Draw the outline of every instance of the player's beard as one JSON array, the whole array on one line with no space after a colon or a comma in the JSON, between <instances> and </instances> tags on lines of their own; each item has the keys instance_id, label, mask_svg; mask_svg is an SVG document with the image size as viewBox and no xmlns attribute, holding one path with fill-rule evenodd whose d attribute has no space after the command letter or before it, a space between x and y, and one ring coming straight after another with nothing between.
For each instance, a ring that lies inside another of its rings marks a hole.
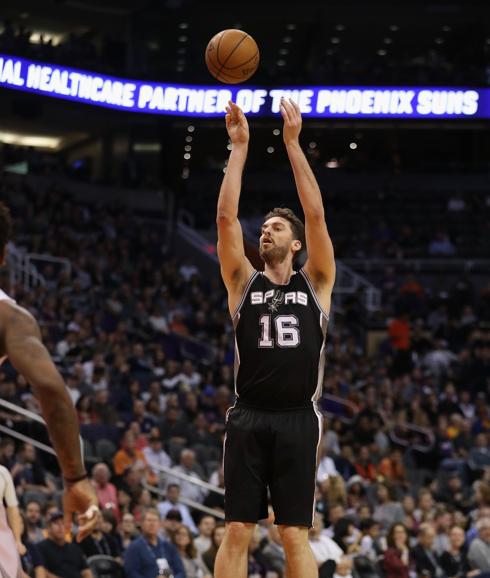
<instances>
[{"instance_id":1,"label":"player's beard","mask_svg":"<svg viewBox=\"0 0 490 578\"><path fill-rule=\"evenodd\" d=\"M285 246L281 246L273 245L266 249L261 245L259 248L259 252L260 256L264 262L270 265L277 263L283 262L286 258L289 252L289 248Z\"/></svg>"}]
</instances>

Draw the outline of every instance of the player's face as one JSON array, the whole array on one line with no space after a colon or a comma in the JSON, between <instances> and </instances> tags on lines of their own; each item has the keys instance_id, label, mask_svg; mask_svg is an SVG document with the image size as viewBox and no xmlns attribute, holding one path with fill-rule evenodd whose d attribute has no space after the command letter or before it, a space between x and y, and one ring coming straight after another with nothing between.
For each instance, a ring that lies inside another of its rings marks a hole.
<instances>
[{"instance_id":1,"label":"player's face","mask_svg":"<svg viewBox=\"0 0 490 578\"><path fill-rule=\"evenodd\" d=\"M300 242L293 240L292 230L290 224L287 220L280 217L271 217L262 225L259 246L259 252L262 259L267 263L275 263L284 261L291 252L295 244Z\"/></svg>"}]
</instances>

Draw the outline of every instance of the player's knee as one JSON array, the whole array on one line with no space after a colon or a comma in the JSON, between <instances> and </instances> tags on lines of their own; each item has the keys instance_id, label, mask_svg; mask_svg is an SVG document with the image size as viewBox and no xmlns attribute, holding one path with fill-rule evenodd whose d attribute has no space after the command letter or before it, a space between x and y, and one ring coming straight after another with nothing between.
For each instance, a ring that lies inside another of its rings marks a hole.
<instances>
[{"instance_id":1,"label":"player's knee","mask_svg":"<svg viewBox=\"0 0 490 578\"><path fill-rule=\"evenodd\" d=\"M308 541L308 529L303 527L295 526L279 526L278 528L284 547L286 551L292 551L302 549Z\"/></svg>"},{"instance_id":2,"label":"player's knee","mask_svg":"<svg viewBox=\"0 0 490 578\"><path fill-rule=\"evenodd\" d=\"M227 543L229 547L236 547L238 548L247 547L251 537L255 524L251 524L240 522L229 522L226 526L226 531L225 538Z\"/></svg>"}]
</instances>

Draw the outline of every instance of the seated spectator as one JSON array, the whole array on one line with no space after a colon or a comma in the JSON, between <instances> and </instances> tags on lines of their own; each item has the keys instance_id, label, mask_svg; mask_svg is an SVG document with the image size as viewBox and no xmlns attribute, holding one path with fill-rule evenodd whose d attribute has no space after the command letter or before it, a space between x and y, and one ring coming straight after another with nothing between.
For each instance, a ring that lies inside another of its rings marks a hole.
<instances>
[{"instance_id":1,"label":"seated spectator","mask_svg":"<svg viewBox=\"0 0 490 578\"><path fill-rule=\"evenodd\" d=\"M359 475L366 481L372 481L376 480L377 476L377 470L376 466L371 459L371 452L368 446L361 446L358 457L354 464L358 475Z\"/></svg>"},{"instance_id":2,"label":"seated spectator","mask_svg":"<svg viewBox=\"0 0 490 578\"><path fill-rule=\"evenodd\" d=\"M490 573L490 518L481 518L477 523L478 537L473 540L469 548L468 557L472 568L478 570L483 573Z\"/></svg>"},{"instance_id":3,"label":"seated spectator","mask_svg":"<svg viewBox=\"0 0 490 578\"><path fill-rule=\"evenodd\" d=\"M469 458L469 464L471 468L478 470L490 466L490 449L486 433L479 433L475 438L473 447L470 449Z\"/></svg>"},{"instance_id":4,"label":"seated spectator","mask_svg":"<svg viewBox=\"0 0 490 578\"><path fill-rule=\"evenodd\" d=\"M214 528L216 524L216 521L214 517L210 515L204 514L199 521L198 528L198 537L194 540L194 544L199 554L202 554L210 548L211 544L211 535Z\"/></svg>"},{"instance_id":5,"label":"seated spectator","mask_svg":"<svg viewBox=\"0 0 490 578\"><path fill-rule=\"evenodd\" d=\"M388 483L395 484L403 484L406 480L406 475L405 468L403 464L403 455L400 449L394 448L389 455L382 459L378 467L378 473L384 477Z\"/></svg>"},{"instance_id":6,"label":"seated spectator","mask_svg":"<svg viewBox=\"0 0 490 578\"><path fill-rule=\"evenodd\" d=\"M372 562L376 563L381 553L381 547L378 541L380 534L380 524L371 518L361 520L360 525L361 538L359 544L359 554L368 558Z\"/></svg>"},{"instance_id":7,"label":"seated spectator","mask_svg":"<svg viewBox=\"0 0 490 578\"><path fill-rule=\"evenodd\" d=\"M395 523L390 527L387 537L387 549L384 554L383 563L383 567L385 578L409 578L410 572L410 559L408 543L408 534L406 529L402 523Z\"/></svg>"},{"instance_id":8,"label":"seated spectator","mask_svg":"<svg viewBox=\"0 0 490 578\"><path fill-rule=\"evenodd\" d=\"M418 500L418 506L413 514L417 522L419 523L433 519L435 514L435 506L434 499L432 493L429 489L423 489L419 491Z\"/></svg>"},{"instance_id":9,"label":"seated spectator","mask_svg":"<svg viewBox=\"0 0 490 578\"><path fill-rule=\"evenodd\" d=\"M123 547L121 534L117 530L118 523L116 517L111 509L103 509L102 512L101 528L104 533L110 538L115 546L117 553L116 558L120 558L120 562L122 563L122 557Z\"/></svg>"},{"instance_id":10,"label":"seated spectator","mask_svg":"<svg viewBox=\"0 0 490 578\"><path fill-rule=\"evenodd\" d=\"M319 574L320 578L332 577L338 565L344 558L342 549L329 537L322 533L323 525L321 515L315 512L314 523L313 527L309 531L309 543L313 553L316 562L319 568Z\"/></svg>"},{"instance_id":11,"label":"seated spectator","mask_svg":"<svg viewBox=\"0 0 490 578\"><path fill-rule=\"evenodd\" d=\"M333 476L339 476L334 460L326 454L326 450L324 450L324 454L320 461L318 465L317 474L317 481L321 486L324 482L328 482L328 479Z\"/></svg>"},{"instance_id":12,"label":"seated spectator","mask_svg":"<svg viewBox=\"0 0 490 578\"><path fill-rule=\"evenodd\" d=\"M81 549L87 558L98 555L110 556L117 560L120 564L122 562L121 553L117 543L110 535L105 533L102 529L103 522L100 516L92 533L79 543Z\"/></svg>"},{"instance_id":13,"label":"seated spectator","mask_svg":"<svg viewBox=\"0 0 490 578\"><path fill-rule=\"evenodd\" d=\"M436 512L434 521L435 539L433 548L437 556L440 556L443 552L449 548L449 531L453 524L453 517L451 513L443 507L439 507Z\"/></svg>"},{"instance_id":14,"label":"seated spectator","mask_svg":"<svg viewBox=\"0 0 490 578\"><path fill-rule=\"evenodd\" d=\"M121 538L121 542L123 551L125 551L134 540L139 537L139 533L136 525L134 516L130 513L125 513L122 518L122 520L119 532Z\"/></svg>"},{"instance_id":15,"label":"seated spectator","mask_svg":"<svg viewBox=\"0 0 490 578\"><path fill-rule=\"evenodd\" d=\"M335 525L339 520L346 516L346 512L344 506L339 503L331 506L328 511L328 522L331 524L326 528L324 528L323 519L320 520L322 524L322 528L321 533L329 537L329 538L333 538Z\"/></svg>"},{"instance_id":16,"label":"seated spectator","mask_svg":"<svg viewBox=\"0 0 490 578\"><path fill-rule=\"evenodd\" d=\"M450 531L449 536L449 546L442 554L439 561L441 567L447 577L454 577L469 578L475 574L470 572L471 568L468 558L468 553L465 544L465 534L463 529L458 526L453 526Z\"/></svg>"},{"instance_id":17,"label":"seated spectator","mask_svg":"<svg viewBox=\"0 0 490 578\"><path fill-rule=\"evenodd\" d=\"M247 574L249 578L261 578L266 575L268 569L266 563L266 561L261 552L260 547L261 535L259 527L255 526L248 547L248 570Z\"/></svg>"},{"instance_id":18,"label":"seated spectator","mask_svg":"<svg viewBox=\"0 0 490 578\"><path fill-rule=\"evenodd\" d=\"M211 536L211 545L207 551L202 554L202 558L208 572L212 575L214 574L214 568L216 556L219 548L223 540L225 532L225 527L223 523L216 523L216 524L212 531Z\"/></svg>"},{"instance_id":19,"label":"seated spectator","mask_svg":"<svg viewBox=\"0 0 490 578\"><path fill-rule=\"evenodd\" d=\"M4 466L10 471L12 478L15 478L17 472L20 468L20 466L16 466L17 459L15 453L15 442L10 438L2 438L0 441L0 465Z\"/></svg>"},{"instance_id":20,"label":"seated spectator","mask_svg":"<svg viewBox=\"0 0 490 578\"><path fill-rule=\"evenodd\" d=\"M184 474L198 480L203 480L198 472L199 469L196 463L194 450L185 449L181 452L179 465L173 467L172 471ZM171 483L177 483L180 487L180 492L182 497L199 502L203 502L204 498L208 492L203 488L193 483L170 476L169 475L168 482Z\"/></svg>"},{"instance_id":21,"label":"seated spectator","mask_svg":"<svg viewBox=\"0 0 490 578\"><path fill-rule=\"evenodd\" d=\"M164 451L161 437L158 428L152 428L148 439L149 445L142 450L146 460L155 477L160 478L163 473L158 469L158 466L170 468L172 464L170 456Z\"/></svg>"},{"instance_id":22,"label":"seated spectator","mask_svg":"<svg viewBox=\"0 0 490 578\"><path fill-rule=\"evenodd\" d=\"M404 517L403 509L399 503L394 501L392 494L392 489L387 485L382 483L377 485L377 497L378 505L375 506L373 517L385 530L396 523L401 523Z\"/></svg>"},{"instance_id":23,"label":"seated spectator","mask_svg":"<svg viewBox=\"0 0 490 578\"><path fill-rule=\"evenodd\" d=\"M103 462L99 462L92 468L92 480L99 503L100 508L104 509L108 508L113 510L117 517L121 514L118 505L117 491L114 485L110 481L111 473L107 465Z\"/></svg>"},{"instance_id":24,"label":"seated spectator","mask_svg":"<svg viewBox=\"0 0 490 578\"><path fill-rule=\"evenodd\" d=\"M48 479L46 472L44 468L37 458L35 448L30 444L24 443L19 455L19 469L14 479L18 496L24 496L29 492L40 494L41 496L50 495L57 489L52 481Z\"/></svg>"},{"instance_id":25,"label":"seated spectator","mask_svg":"<svg viewBox=\"0 0 490 578\"><path fill-rule=\"evenodd\" d=\"M167 444L171 442L181 444L188 444L190 432L187 423L182 419L178 408L169 406L167 398L167 408L163 418L158 425L160 431L161 439L166 441Z\"/></svg>"},{"instance_id":26,"label":"seated spectator","mask_svg":"<svg viewBox=\"0 0 490 578\"><path fill-rule=\"evenodd\" d=\"M262 550L262 555L268 567L272 571L277 573L280 578L284 578L286 563L285 556L285 552L279 532L278 526L272 523L269 527L268 532L268 539L266 544Z\"/></svg>"},{"instance_id":27,"label":"seated spectator","mask_svg":"<svg viewBox=\"0 0 490 578\"><path fill-rule=\"evenodd\" d=\"M418 540L418 544L413 548L411 553L417 573L421 576L427 576L427 578L443 578L444 573L439 563L434 547L434 543L436 535L433 526L428 523L424 523L419 527L417 536Z\"/></svg>"},{"instance_id":28,"label":"seated spectator","mask_svg":"<svg viewBox=\"0 0 490 578\"><path fill-rule=\"evenodd\" d=\"M41 528L42 517L41 504L36 500L30 500L26 503L25 510L25 531L30 542L36 544L43 540L45 537Z\"/></svg>"},{"instance_id":29,"label":"seated spectator","mask_svg":"<svg viewBox=\"0 0 490 578\"><path fill-rule=\"evenodd\" d=\"M161 536L168 540L168 541L172 541L176 533L182 525L182 517L179 511L175 509L171 509L166 514L165 518L162 518L161 525L162 529Z\"/></svg>"},{"instance_id":30,"label":"seated spectator","mask_svg":"<svg viewBox=\"0 0 490 578\"><path fill-rule=\"evenodd\" d=\"M352 519L348 517L344 517L337 521L334 527L334 534L333 539L340 547L345 555L353 555L359 553L359 543L361 536Z\"/></svg>"},{"instance_id":31,"label":"seated spectator","mask_svg":"<svg viewBox=\"0 0 490 578\"><path fill-rule=\"evenodd\" d=\"M147 392L142 392L141 396L145 403L148 411L148 405L150 401L156 401L158 408L158 413L161 414L165 411L167 402L166 401L166 396L161 393L161 385L158 380L154 380L149 384Z\"/></svg>"},{"instance_id":32,"label":"seated spectator","mask_svg":"<svg viewBox=\"0 0 490 578\"><path fill-rule=\"evenodd\" d=\"M146 459L143 453L135 447L135 438L134 433L127 430L121 442L121 448L115 455L113 460L114 472L117 476L121 476L129 467L134 466L142 470L147 470L147 464Z\"/></svg>"},{"instance_id":33,"label":"seated spectator","mask_svg":"<svg viewBox=\"0 0 490 578\"><path fill-rule=\"evenodd\" d=\"M430 243L428 249L429 255L435 257L440 256L444 256L446 257L454 255L456 251L453 244L446 233L439 231L433 238Z\"/></svg>"},{"instance_id":34,"label":"seated spectator","mask_svg":"<svg viewBox=\"0 0 490 578\"><path fill-rule=\"evenodd\" d=\"M193 535L190 529L183 523L173 536L172 542L176 547L182 560L184 566L186 578L212 578L202 560L201 556L195 547Z\"/></svg>"},{"instance_id":35,"label":"seated spectator","mask_svg":"<svg viewBox=\"0 0 490 578\"><path fill-rule=\"evenodd\" d=\"M46 569L37 545L30 540L27 532L28 531L24 514L21 518L21 528L22 534L21 541L25 548L25 553L21 555L21 559L22 569L24 573L35 578L46 578Z\"/></svg>"},{"instance_id":36,"label":"seated spectator","mask_svg":"<svg viewBox=\"0 0 490 578\"><path fill-rule=\"evenodd\" d=\"M156 422L154 418L146 412L145 404L142 399L135 399L133 402L132 414L131 414L129 419L129 423L136 422L140 425L140 431L144 436L148 436L153 428L156 426Z\"/></svg>"},{"instance_id":37,"label":"seated spectator","mask_svg":"<svg viewBox=\"0 0 490 578\"><path fill-rule=\"evenodd\" d=\"M161 539L158 535L160 528L160 517L157 510L150 508L144 514L142 519L141 528L142 535L134 540L128 547L125 553L124 560L124 567L127 578L156 578L156 576L163 575L165 571L169 571L176 578L186 578L185 570L181 559L177 550L174 545Z\"/></svg>"},{"instance_id":38,"label":"seated spectator","mask_svg":"<svg viewBox=\"0 0 490 578\"><path fill-rule=\"evenodd\" d=\"M80 547L74 542L66 542L63 514L62 512L52 512L47 521L47 539L39 543L38 547L44 561L45 567L49 574L62 578L93 578L93 574L88 567L86 559Z\"/></svg>"},{"instance_id":39,"label":"seated spectator","mask_svg":"<svg viewBox=\"0 0 490 578\"><path fill-rule=\"evenodd\" d=\"M207 507L224 512L224 495L210 490L203 503ZM209 482L219 488L224 489L224 470L222 465L210 476Z\"/></svg>"},{"instance_id":40,"label":"seated spectator","mask_svg":"<svg viewBox=\"0 0 490 578\"><path fill-rule=\"evenodd\" d=\"M198 530L188 508L185 504L179 503L179 500L181 493L179 484L172 483L167 486L166 493L166 500L159 503L158 506L158 510L162 519L166 519L167 513L171 510L176 510L180 512L182 521L191 531L194 535L198 535Z\"/></svg>"}]
</instances>

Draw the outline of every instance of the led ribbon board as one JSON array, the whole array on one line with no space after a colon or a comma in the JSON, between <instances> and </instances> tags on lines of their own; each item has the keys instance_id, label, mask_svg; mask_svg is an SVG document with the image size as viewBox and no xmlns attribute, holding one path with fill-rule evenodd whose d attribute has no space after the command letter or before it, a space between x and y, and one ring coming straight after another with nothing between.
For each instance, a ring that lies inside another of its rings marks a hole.
<instances>
[{"instance_id":1,"label":"led ribbon board","mask_svg":"<svg viewBox=\"0 0 490 578\"><path fill-rule=\"evenodd\" d=\"M108 76L67 67L38 62L12 56L0 55L0 87L125 111L178 116L205 117L222 116L228 100L234 100L248 114L258 116L270 116L278 113L281 96L293 98L299 105L304 117L333 118L490 118L490 89L425 87L332 87L328 86L261 88L257 87L229 85L205 86L146 82Z\"/></svg>"}]
</instances>

